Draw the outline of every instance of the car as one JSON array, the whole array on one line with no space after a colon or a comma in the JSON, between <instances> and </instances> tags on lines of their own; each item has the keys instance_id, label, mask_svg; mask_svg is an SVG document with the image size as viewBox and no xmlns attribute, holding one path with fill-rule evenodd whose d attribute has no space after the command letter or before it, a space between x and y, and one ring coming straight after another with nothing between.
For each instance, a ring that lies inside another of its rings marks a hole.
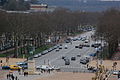
<instances>
[{"instance_id":1,"label":"car","mask_svg":"<svg viewBox=\"0 0 120 80\"><path fill-rule=\"evenodd\" d=\"M85 47L90 47L90 45L86 44L82 45Z\"/></svg>"},{"instance_id":2,"label":"car","mask_svg":"<svg viewBox=\"0 0 120 80\"><path fill-rule=\"evenodd\" d=\"M88 55L94 57L98 54L95 53L91 53Z\"/></svg>"},{"instance_id":3,"label":"car","mask_svg":"<svg viewBox=\"0 0 120 80\"><path fill-rule=\"evenodd\" d=\"M118 75L119 71L117 70L113 70L115 71L112 71L113 76L114 75Z\"/></svg>"},{"instance_id":4,"label":"car","mask_svg":"<svg viewBox=\"0 0 120 80\"><path fill-rule=\"evenodd\" d=\"M82 49L83 47L83 45L79 45L79 49Z\"/></svg>"},{"instance_id":5,"label":"car","mask_svg":"<svg viewBox=\"0 0 120 80\"><path fill-rule=\"evenodd\" d=\"M69 46L65 45L65 49L68 49L68 47Z\"/></svg>"},{"instance_id":6,"label":"car","mask_svg":"<svg viewBox=\"0 0 120 80\"><path fill-rule=\"evenodd\" d=\"M59 46L59 49L62 49L62 46Z\"/></svg>"},{"instance_id":7,"label":"car","mask_svg":"<svg viewBox=\"0 0 120 80\"><path fill-rule=\"evenodd\" d=\"M10 65L10 69L12 70L16 70L21 69L23 68L17 65Z\"/></svg>"},{"instance_id":8,"label":"car","mask_svg":"<svg viewBox=\"0 0 120 80\"><path fill-rule=\"evenodd\" d=\"M80 53L79 55L78 53L77 57L81 57Z\"/></svg>"},{"instance_id":9,"label":"car","mask_svg":"<svg viewBox=\"0 0 120 80\"><path fill-rule=\"evenodd\" d=\"M28 67L28 63L26 62L17 62L16 64L21 67L25 69L29 68Z\"/></svg>"},{"instance_id":10,"label":"car","mask_svg":"<svg viewBox=\"0 0 120 80\"><path fill-rule=\"evenodd\" d=\"M2 66L2 69L7 70L11 69L10 68L9 66Z\"/></svg>"},{"instance_id":11,"label":"car","mask_svg":"<svg viewBox=\"0 0 120 80\"><path fill-rule=\"evenodd\" d=\"M53 46L54 49L57 49L57 46Z\"/></svg>"},{"instance_id":12,"label":"car","mask_svg":"<svg viewBox=\"0 0 120 80\"><path fill-rule=\"evenodd\" d=\"M94 43L96 44L92 44L91 47L97 48L102 45L100 44L96 43L98 44Z\"/></svg>"},{"instance_id":13,"label":"car","mask_svg":"<svg viewBox=\"0 0 120 80\"><path fill-rule=\"evenodd\" d=\"M69 59L65 59L65 65L70 65L70 60Z\"/></svg>"},{"instance_id":14,"label":"car","mask_svg":"<svg viewBox=\"0 0 120 80\"><path fill-rule=\"evenodd\" d=\"M36 54L35 56L34 54L34 58L38 58L40 56Z\"/></svg>"},{"instance_id":15,"label":"car","mask_svg":"<svg viewBox=\"0 0 120 80\"><path fill-rule=\"evenodd\" d=\"M86 38L85 43L88 43L90 41L87 39Z\"/></svg>"},{"instance_id":16,"label":"car","mask_svg":"<svg viewBox=\"0 0 120 80\"><path fill-rule=\"evenodd\" d=\"M56 52L60 51L58 50L60 49L56 49Z\"/></svg>"},{"instance_id":17,"label":"car","mask_svg":"<svg viewBox=\"0 0 120 80\"><path fill-rule=\"evenodd\" d=\"M60 70L60 67L56 66L52 66L52 69L55 70Z\"/></svg>"},{"instance_id":18,"label":"car","mask_svg":"<svg viewBox=\"0 0 120 80\"><path fill-rule=\"evenodd\" d=\"M53 70L53 68L51 66L47 65L39 65L41 66L36 66L36 69L47 70Z\"/></svg>"},{"instance_id":19,"label":"car","mask_svg":"<svg viewBox=\"0 0 120 80\"><path fill-rule=\"evenodd\" d=\"M80 59L80 63L85 64L86 64L90 61L87 59Z\"/></svg>"},{"instance_id":20,"label":"car","mask_svg":"<svg viewBox=\"0 0 120 80\"><path fill-rule=\"evenodd\" d=\"M38 56L41 57L42 55L43 54L39 53Z\"/></svg>"},{"instance_id":21,"label":"car","mask_svg":"<svg viewBox=\"0 0 120 80\"><path fill-rule=\"evenodd\" d=\"M76 59L76 57L71 57L71 60L75 61Z\"/></svg>"},{"instance_id":22,"label":"car","mask_svg":"<svg viewBox=\"0 0 120 80\"><path fill-rule=\"evenodd\" d=\"M62 44L59 45L62 46Z\"/></svg>"},{"instance_id":23,"label":"car","mask_svg":"<svg viewBox=\"0 0 120 80\"><path fill-rule=\"evenodd\" d=\"M62 56L62 58L64 61L68 59L68 57L64 56Z\"/></svg>"},{"instance_id":24,"label":"car","mask_svg":"<svg viewBox=\"0 0 120 80\"><path fill-rule=\"evenodd\" d=\"M65 40L65 43L70 43L70 40Z\"/></svg>"},{"instance_id":25,"label":"car","mask_svg":"<svg viewBox=\"0 0 120 80\"><path fill-rule=\"evenodd\" d=\"M41 53L43 55L44 55L48 53L48 50L46 50Z\"/></svg>"},{"instance_id":26,"label":"car","mask_svg":"<svg viewBox=\"0 0 120 80\"><path fill-rule=\"evenodd\" d=\"M79 48L79 46L75 46L75 48Z\"/></svg>"},{"instance_id":27,"label":"car","mask_svg":"<svg viewBox=\"0 0 120 80\"><path fill-rule=\"evenodd\" d=\"M49 47L48 52L50 52L54 49L50 48Z\"/></svg>"},{"instance_id":28,"label":"car","mask_svg":"<svg viewBox=\"0 0 120 80\"><path fill-rule=\"evenodd\" d=\"M66 56L62 56L62 59L66 58L64 57Z\"/></svg>"}]
</instances>

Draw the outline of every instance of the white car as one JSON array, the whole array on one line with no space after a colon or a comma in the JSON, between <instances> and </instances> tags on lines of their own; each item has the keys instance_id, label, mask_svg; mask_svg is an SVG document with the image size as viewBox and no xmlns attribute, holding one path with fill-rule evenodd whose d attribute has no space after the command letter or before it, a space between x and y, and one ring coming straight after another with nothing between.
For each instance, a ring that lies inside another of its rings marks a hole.
<instances>
[{"instance_id":1,"label":"white car","mask_svg":"<svg viewBox=\"0 0 120 80\"><path fill-rule=\"evenodd\" d=\"M38 58L40 56L38 55L34 55L34 58Z\"/></svg>"},{"instance_id":2,"label":"white car","mask_svg":"<svg viewBox=\"0 0 120 80\"><path fill-rule=\"evenodd\" d=\"M40 52L38 55L39 57L43 55L41 54Z\"/></svg>"},{"instance_id":3,"label":"white car","mask_svg":"<svg viewBox=\"0 0 120 80\"><path fill-rule=\"evenodd\" d=\"M52 70L53 68L51 66L47 65L39 65L41 66L36 66L36 69L47 70Z\"/></svg>"},{"instance_id":4,"label":"white car","mask_svg":"<svg viewBox=\"0 0 120 80\"><path fill-rule=\"evenodd\" d=\"M119 71L115 70L116 71L112 71L113 76L114 75L118 75Z\"/></svg>"},{"instance_id":5,"label":"white car","mask_svg":"<svg viewBox=\"0 0 120 80\"><path fill-rule=\"evenodd\" d=\"M68 47L69 46L65 45L65 49L68 49Z\"/></svg>"}]
</instances>

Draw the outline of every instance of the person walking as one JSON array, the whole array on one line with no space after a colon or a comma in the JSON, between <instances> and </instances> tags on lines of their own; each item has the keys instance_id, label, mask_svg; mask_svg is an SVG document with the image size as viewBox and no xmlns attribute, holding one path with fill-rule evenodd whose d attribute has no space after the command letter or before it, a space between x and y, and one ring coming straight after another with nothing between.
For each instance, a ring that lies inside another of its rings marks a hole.
<instances>
[{"instance_id":1,"label":"person walking","mask_svg":"<svg viewBox=\"0 0 120 80\"><path fill-rule=\"evenodd\" d=\"M2 66L2 61L1 59L0 62L1 65L0 66Z\"/></svg>"},{"instance_id":2,"label":"person walking","mask_svg":"<svg viewBox=\"0 0 120 80\"><path fill-rule=\"evenodd\" d=\"M18 80L18 77L16 75L15 80Z\"/></svg>"},{"instance_id":3,"label":"person walking","mask_svg":"<svg viewBox=\"0 0 120 80\"><path fill-rule=\"evenodd\" d=\"M21 70L19 68L18 70L19 76L21 74Z\"/></svg>"},{"instance_id":4,"label":"person walking","mask_svg":"<svg viewBox=\"0 0 120 80\"><path fill-rule=\"evenodd\" d=\"M15 77L13 75L11 76L12 80L14 80Z\"/></svg>"},{"instance_id":5,"label":"person walking","mask_svg":"<svg viewBox=\"0 0 120 80\"><path fill-rule=\"evenodd\" d=\"M7 80L9 78L7 73Z\"/></svg>"}]
</instances>

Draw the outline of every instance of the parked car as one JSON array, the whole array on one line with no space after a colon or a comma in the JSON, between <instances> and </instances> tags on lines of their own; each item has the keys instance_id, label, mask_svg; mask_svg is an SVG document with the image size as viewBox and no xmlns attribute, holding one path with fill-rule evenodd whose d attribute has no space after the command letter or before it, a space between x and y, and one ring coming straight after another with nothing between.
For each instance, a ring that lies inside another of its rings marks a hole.
<instances>
[{"instance_id":1,"label":"parked car","mask_svg":"<svg viewBox=\"0 0 120 80\"><path fill-rule=\"evenodd\" d=\"M41 53L43 55L44 55L48 53L48 50L46 50Z\"/></svg>"},{"instance_id":2,"label":"parked car","mask_svg":"<svg viewBox=\"0 0 120 80\"><path fill-rule=\"evenodd\" d=\"M38 58L40 56L36 54L35 56L34 54L34 58Z\"/></svg>"},{"instance_id":3,"label":"parked car","mask_svg":"<svg viewBox=\"0 0 120 80\"><path fill-rule=\"evenodd\" d=\"M39 53L38 56L41 57L42 55L43 54Z\"/></svg>"},{"instance_id":4,"label":"parked car","mask_svg":"<svg viewBox=\"0 0 120 80\"><path fill-rule=\"evenodd\" d=\"M56 49L56 52L60 51L58 50L60 49Z\"/></svg>"},{"instance_id":5,"label":"parked car","mask_svg":"<svg viewBox=\"0 0 120 80\"><path fill-rule=\"evenodd\" d=\"M21 67L25 69L29 68L28 67L28 63L26 62L17 62L16 64Z\"/></svg>"},{"instance_id":6,"label":"parked car","mask_svg":"<svg viewBox=\"0 0 120 80\"><path fill-rule=\"evenodd\" d=\"M9 66L2 66L2 69L7 70L11 69L10 68Z\"/></svg>"},{"instance_id":7,"label":"parked car","mask_svg":"<svg viewBox=\"0 0 120 80\"><path fill-rule=\"evenodd\" d=\"M17 65L10 65L10 69L15 70L21 69L23 68Z\"/></svg>"},{"instance_id":8,"label":"parked car","mask_svg":"<svg viewBox=\"0 0 120 80\"><path fill-rule=\"evenodd\" d=\"M119 71L117 70L113 70L115 71L112 71L113 76L114 75L118 75Z\"/></svg>"}]
</instances>

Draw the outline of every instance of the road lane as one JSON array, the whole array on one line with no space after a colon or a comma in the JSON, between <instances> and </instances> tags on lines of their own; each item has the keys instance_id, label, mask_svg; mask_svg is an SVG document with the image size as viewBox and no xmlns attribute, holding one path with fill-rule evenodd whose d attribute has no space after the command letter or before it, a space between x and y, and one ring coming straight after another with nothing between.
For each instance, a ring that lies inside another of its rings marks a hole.
<instances>
[{"instance_id":1,"label":"road lane","mask_svg":"<svg viewBox=\"0 0 120 80\"><path fill-rule=\"evenodd\" d=\"M73 41L72 44L68 43L63 43L62 45L62 49L59 50L61 51L56 52L55 50L51 52L49 52L49 53L38 58L35 58L35 62L36 66L42 65L44 64L48 64L53 66L57 66L64 69L67 67L68 68L73 68L78 69L78 68L82 70L82 69L86 69L86 65L80 64L80 61L81 57L77 57L78 53L79 54L83 57L83 56L87 56L88 54L96 52L94 51L96 50L92 47L83 47L82 49L76 48L74 47L80 44L82 44L85 42L83 41ZM70 65L65 65L65 61L62 59L62 56L65 56L69 58L70 60ZM88 32L86 33L85 33L79 36L87 36L89 39L90 37L92 32ZM76 60L75 61L71 61L71 57L74 56L76 57ZM95 42L93 40L92 42L90 38L90 41L88 44L92 45L91 44ZM68 49L65 49L65 45L69 46L68 47Z\"/></svg>"}]
</instances>

